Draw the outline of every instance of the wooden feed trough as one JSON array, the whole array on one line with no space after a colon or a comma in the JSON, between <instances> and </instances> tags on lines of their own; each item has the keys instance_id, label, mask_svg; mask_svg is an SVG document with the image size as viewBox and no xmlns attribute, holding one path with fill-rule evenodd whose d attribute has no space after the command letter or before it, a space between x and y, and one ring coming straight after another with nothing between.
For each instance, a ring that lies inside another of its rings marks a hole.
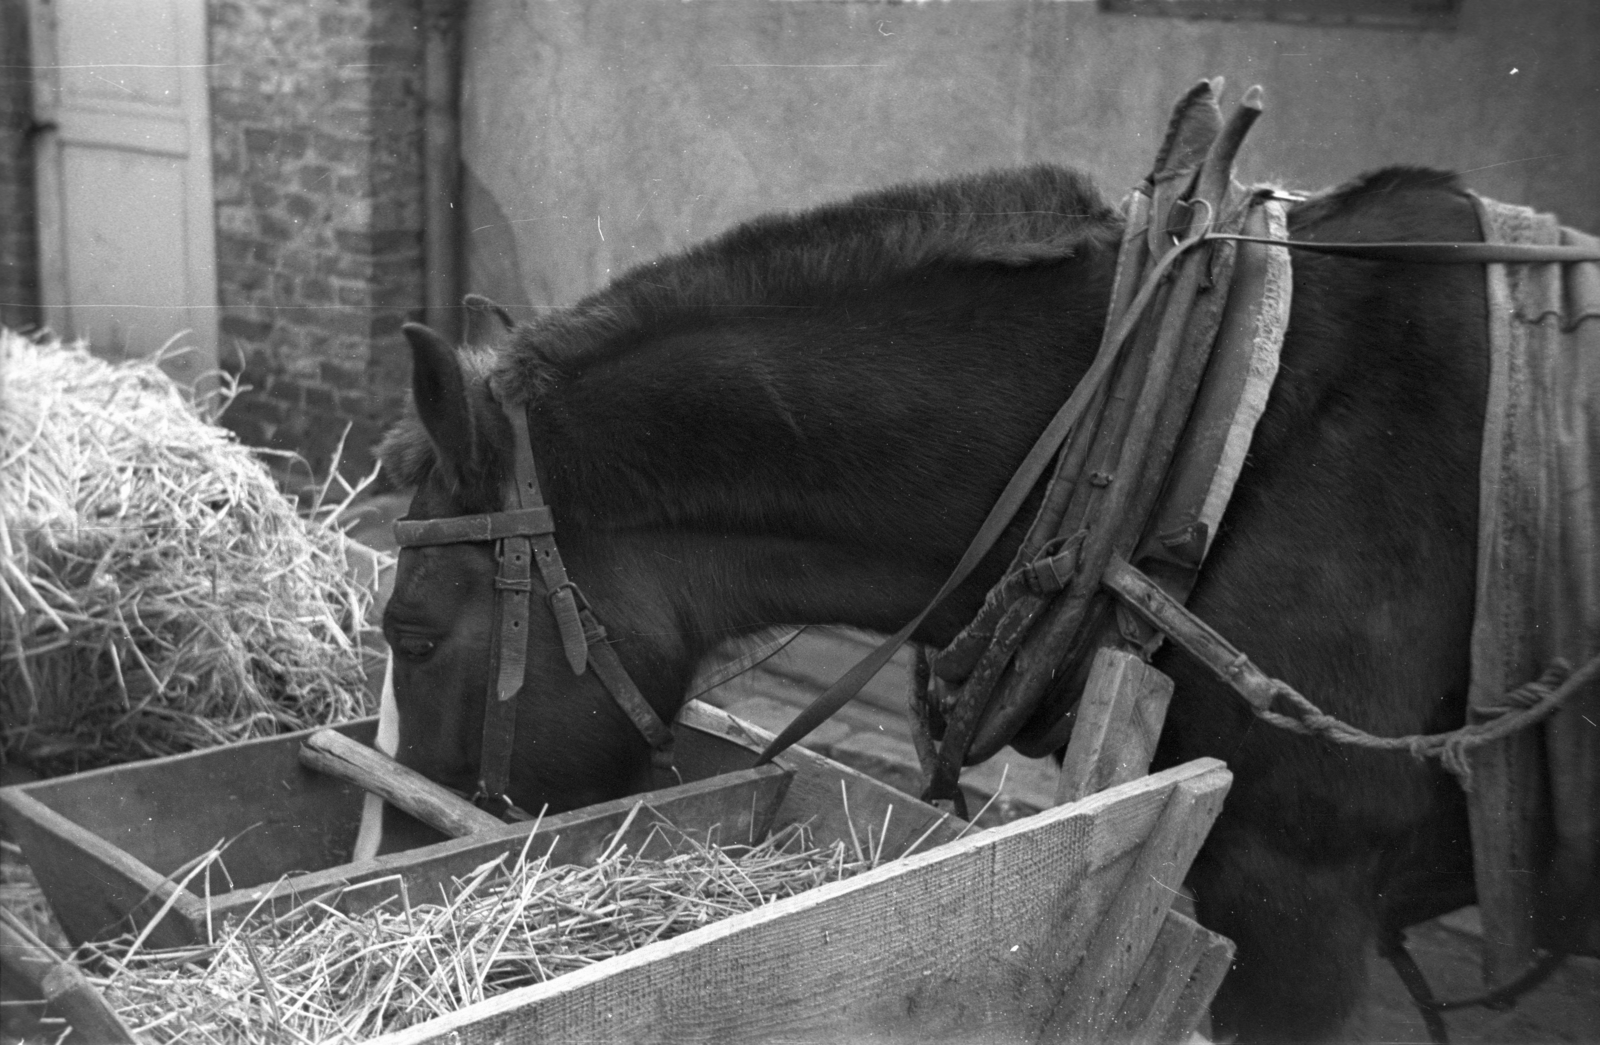
<instances>
[{"instance_id":1,"label":"wooden feed trough","mask_svg":"<svg viewBox=\"0 0 1600 1045\"><path fill-rule=\"evenodd\" d=\"M535 830L557 842L556 861L592 862L623 826L644 841L645 819L626 824L638 801L688 831L719 825L726 838L751 836L808 819L819 844L850 837L850 823L884 825L884 853L901 854L926 835L918 851L862 873L530 986L516 989L380 1039L387 1042L594 1041L1087 1040L1182 1041L1191 1035L1231 959L1232 945L1169 907L1227 791L1231 777L1222 763L1205 759L1146 777L1142 739L1160 731L1148 694L1164 707L1161 677L1103 652L1097 687L1106 715L1087 702L1062 788L1088 795L1010 824L958 837L963 824L860 773L801 749L790 749L773 767L749 768L768 735L704 704L691 703L676 724L683 785L544 819ZM302 733L4 789L0 808L70 938L108 938L169 908L150 935L150 947L204 940L208 919L280 913L346 885L338 904L359 909L406 889L423 896L500 854L521 852L535 824L498 824L370 861L349 863L363 799L361 788L301 765ZM187 863L225 838L234 838L223 859L177 889ZM347 736L370 744L374 720L340 727Z\"/></svg>"}]
</instances>

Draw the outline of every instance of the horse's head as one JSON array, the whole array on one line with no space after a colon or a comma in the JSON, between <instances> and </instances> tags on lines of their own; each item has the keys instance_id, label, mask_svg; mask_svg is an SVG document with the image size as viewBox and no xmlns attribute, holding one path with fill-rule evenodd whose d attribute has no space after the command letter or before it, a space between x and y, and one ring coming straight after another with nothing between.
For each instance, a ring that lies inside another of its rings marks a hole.
<instances>
[{"instance_id":1,"label":"horse's head","mask_svg":"<svg viewBox=\"0 0 1600 1045\"><path fill-rule=\"evenodd\" d=\"M446 785L471 794L479 787L486 709L493 700L499 654L496 648L497 559L501 552L494 541L451 541L401 549L393 593L384 613L384 632L394 654L394 690L400 714L399 761ZM539 570L533 568L527 606L526 665L517 695L508 798L526 809L560 811L638 791L648 782L649 746L593 669L574 673ZM418 485L407 520L451 519L506 511L505 490L514 457L513 430L491 387L488 354L478 351L459 352L425 327L409 326L404 330L412 348L414 414L388 438L383 452L389 467ZM562 535L560 551L573 580L607 606L631 606L608 616L631 637L667 630L647 624L665 610L649 604L648 590L632 584L627 601L613 591L617 570L578 531ZM613 644L627 659L629 673L668 720L688 679L661 674L652 651L637 641Z\"/></svg>"}]
</instances>

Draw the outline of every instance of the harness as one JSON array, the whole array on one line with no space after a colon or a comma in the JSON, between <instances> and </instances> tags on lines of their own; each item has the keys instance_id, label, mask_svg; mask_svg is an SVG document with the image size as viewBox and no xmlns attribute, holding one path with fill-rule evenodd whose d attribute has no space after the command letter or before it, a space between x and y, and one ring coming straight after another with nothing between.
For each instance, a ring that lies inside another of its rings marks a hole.
<instances>
[{"instance_id":1,"label":"harness","mask_svg":"<svg viewBox=\"0 0 1600 1045\"><path fill-rule=\"evenodd\" d=\"M636 686L607 640L607 634L567 572L555 540L553 516L541 492L524 405L500 406L513 431L513 470L502 489L503 511L427 520L399 520L393 527L400 548L494 542L497 564L490 680L486 696L479 776L474 802L501 813L518 812L507 796L515 731L517 698L525 682L529 631L536 588L542 589L542 602L555 621L568 667L576 678L591 669L651 747L653 766L658 775L678 778L673 759L674 734ZM536 563L540 579L532 577Z\"/></svg>"},{"instance_id":2,"label":"harness","mask_svg":"<svg viewBox=\"0 0 1600 1045\"><path fill-rule=\"evenodd\" d=\"M1010 744L1026 755L1041 756L1064 745L1070 733L1076 687L1053 688L1102 645L1122 644L1147 658L1169 638L1208 665L1261 715L1280 725L1296 721L1267 709L1293 691L1266 676L1183 605L1199 573L1272 378L1287 316L1289 248L1357 258L1421 264L1576 262L1600 260L1591 247L1440 242L1324 243L1288 239L1281 192L1243 189L1231 179L1232 159L1261 109L1260 88L1252 88L1225 124L1214 100L1219 85L1203 80L1179 103L1151 175L1126 201L1127 220L1102 344L1091 367L1020 465L951 575L922 612L849 671L796 717L761 756L769 761L847 703L990 551L1055 460L1037 515L1017 553L973 620L947 648L921 657L911 702L913 734L928 783L921 797L966 816L959 771ZM1517 719L1526 723L1575 690L1566 685ZM1329 736L1339 736L1308 701L1297 713ZM1491 738L1488 727L1475 727L1470 744ZM1442 737L1391 741L1419 752L1413 740L1448 742Z\"/></svg>"}]
</instances>

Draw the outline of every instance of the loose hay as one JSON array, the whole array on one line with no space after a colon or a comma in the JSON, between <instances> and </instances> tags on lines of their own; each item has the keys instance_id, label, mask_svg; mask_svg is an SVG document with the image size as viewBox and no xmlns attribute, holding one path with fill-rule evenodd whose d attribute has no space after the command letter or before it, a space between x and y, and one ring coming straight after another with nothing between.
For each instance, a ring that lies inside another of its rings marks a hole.
<instances>
[{"instance_id":1,"label":"loose hay","mask_svg":"<svg viewBox=\"0 0 1600 1045\"><path fill-rule=\"evenodd\" d=\"M871 847L816 846L805 825L792 825L754 846L725 848L659 823L639 851L666 848L666 858L637 857L616 844L592 866L549 866L547 857L498 858L458 881L435 903L407 896L352 915L318 900L277 920L216 928L216 945L142 952L136 939L84 946L76 956L107 1001L144 1041L269 1043L354 1041L419 1023L504 991L544 981L648 944L866 870L878 861Z\"/></svg>"},{"instance_id":2,"label":"loose hay","mask_svg":"<svg viewBox=\"0 0 1600 1045\"><path fill-rule=\"evenodd\" d=\"M0 329L0 365L6 373L0 423L0 632L1 758L50 774L178 752L350 719L369 712L359 638L372 594L350 579L346 559L348 543L328 511L306 520L280 492L259 457L202 416L152 359L109 364L76 345L32 341Z\"/></svg>"}]
</instances>

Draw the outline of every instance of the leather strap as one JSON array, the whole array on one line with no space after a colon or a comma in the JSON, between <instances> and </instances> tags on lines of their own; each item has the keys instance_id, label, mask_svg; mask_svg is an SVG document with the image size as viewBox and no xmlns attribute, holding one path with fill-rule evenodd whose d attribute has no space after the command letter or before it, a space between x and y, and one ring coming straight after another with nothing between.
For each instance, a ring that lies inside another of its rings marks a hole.
<instances>
[{"instance_id":1,"label":"leather strap","mask_svg":"<svg viewBox=\"0 0 1600 1045\"><path fill-rule=\"evenodd\" d=\"M1258 243L1347 257L1425 264L1494 264L1575 263L1600 261L1600 251L1585 247L1523 244L1495 244L1479 242L1324 242L1274 239L1242 235L1214 234L1208 238Z\"/></svg>"},{"instance_id":2,"label":"leather strap","mask_svg":"<svg viewBox=\"0 0 1600 1045\"><path fill-rule=\"evenodd\" d=\"M534 559L539 568L549 606L556 620L568 664L575 676L584 674L588 656L588 646L578 611L576 587L570 579L554 538L553 523L549 528L536 534L531 542ZM512 426L517 488L523 505L534 505L548 513L537 475L525 409L520 407L507 412Z\"/></svg>"},{"instance_id":3,"label":"leather strap","mask_svg":"<svg viewBox=\"0 0 1600 1045\"><path fill-rule=\"evenodd\" d=\"M504 801L509 781L516 717L516 697L525 679L532 590L533 545L528 535L515 529L498 538L498 568L495 580L497 621L492 661L496 666L491 692L487 695L480 763L479 798ZM492 532L497 521L521 518L541 524L544 541L553 528L539 488L535 466L527 440L526 410L519 404L505 411L514 431L513 475L503 494L504 512L450 521L461 522L484 521L483 529ZM542 520L532 519L542 513Z\"/></svg>"},{"instance_id":4,"label":"leather strap","mask_svg":"<svg viewBox=\"0 0 1600 1045\"><path fill-rule=\"evenodd\" d=\"M605 629L588 609L584 608L580 613L590 648L589 663L595 674L652 748L652 764L658 772L670 773L681 783L674 762L674 734L638 689L608 642Z\"/></svg>"},{"instance_id":5,"label":"leather strap","mask_svg":"<svg viewBox=\"0 0 1600 1045\"><path fill-rule=\"evenodd\" d=\"M424 520L400 520L393 525L397 544L403 547L430 546L497 541L507 537L539 535L553 533L554 527L549 508L541 506L489 514Z\"/></svg>"}]
</instances>

